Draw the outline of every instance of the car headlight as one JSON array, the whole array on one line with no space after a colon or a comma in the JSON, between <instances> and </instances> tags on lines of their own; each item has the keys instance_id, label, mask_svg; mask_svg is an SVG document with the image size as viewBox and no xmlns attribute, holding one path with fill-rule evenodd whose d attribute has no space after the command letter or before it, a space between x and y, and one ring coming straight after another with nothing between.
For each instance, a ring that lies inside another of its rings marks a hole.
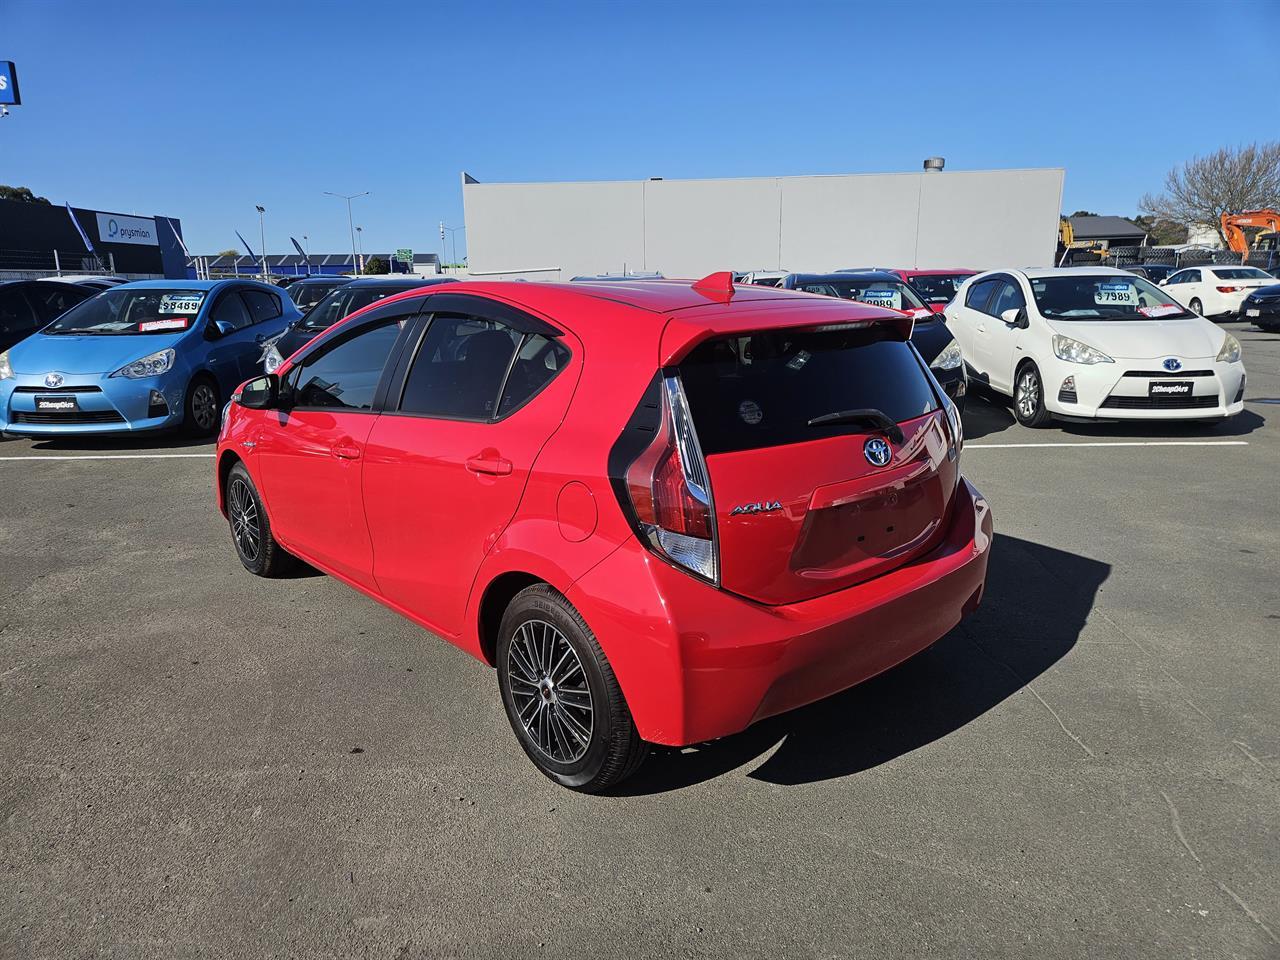
<instances>
[{"instance_id":1,"label":"car headlight","mask_svg":"<svg viewBox=\"0 0 1280 960\"><path fill-rule=\"evenodd\" d=\"M266 373L274 373L283 364L284 360L278 349L276 343L271 342L267 344L262 357L263 366Z\"/></svg>"},{"instance_id":2,"label":"car headlight","mask_svg":"<svg viewBox=\"0 0 1280 960\"><path fill-rule=\"evenodd\" d=\"M172 347L156 352L134 361L111 373L110 377L123 377L131 379L140 379L158 376L167 372L173 367L176 360L176 354Z\"/></svg>"},{"instance_id":3,"label":"car headlight","mask_svg":"<svg viewBox=\"0 0 1280 960\"><path fill-rule=\"evenodd\" d=\"M13 377L13 373L9 358L9 351L0 352L0 380L9 379Z\"/></svg>"},{"instance_id":4,"label":"car headlight","mask_svg":"<svg viewBox=\"0 0 1280 960\"><path fill-rule=\"evenodd\" d=\"M1227 332L1222 346L1216 357L1217 362L1233 363L1239 361L1242 353L1240 342L1231 334ZM0 356L0 380L5 376L3 372L5 368L3 356Z\"/></svg>"},{"instance_id":5,"label":"car headlight","mask_svg":"<svg viewBox=\"0 0 1280 960\"><path fill-rule=\"evenodd\" d=\"M944 349L938 354L930 364L931 368L937 370L950 370L960 367L963 362L963 355L958 343L955 339L951 339Z\"/></svg>"},{"instance_id":6,"label":"car headlight","mask_svg":"<svg viewBox=\"0 0 1280 960\"><path fill-rule=\"evenodd\" d=\"M1054 335L1052 339L1053 351L1059 359L1069 362L1083 364L1112 363L1113 359L1100 351L1084 343L1062 335Z\"/></svg>"}]
</instances>

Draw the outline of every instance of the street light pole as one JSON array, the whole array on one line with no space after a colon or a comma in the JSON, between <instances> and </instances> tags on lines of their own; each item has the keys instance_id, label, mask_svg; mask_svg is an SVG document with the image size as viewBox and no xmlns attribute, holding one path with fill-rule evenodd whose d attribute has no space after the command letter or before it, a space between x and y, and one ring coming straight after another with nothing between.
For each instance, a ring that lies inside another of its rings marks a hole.
<instances>
[{"instance_id":1,"label":"street light pole","mask_svg":"<svg viewBox=\"0 0 1280 960\"><path fill-rule=\"evenodd\" d=\"M351 200L369 195L371 191L367 191L352 195L342 195L328 191L324 191L323 194L346 200L348 208L349 230L353 259L353 267L356 266L356 245L355 232L351 204Z\"/></svg>"},{"instance_id":2,"label":"street light pole","mask_svg":"<svg viewBox=\"0 0 1280 960\"><path fill-rule=\"evenodd\" d=\"M268 277L266 256L265 237L265 227L264 222L265 208L261 205L255 205L260 218L260 240L262 247L262 278L265 283Z\"/></svg>"},{"instance_id":3,"label":"street light pole","mask_svg":"<svg viewBox=\"0 0 1280 960\"><path fill-rule=\"evenodd\" d=\"M449 230L452 248L452 264L455 268L458 263L456 253L456 234L460 231L465 232L466 227L449 227L442 221L440 225L442 241L444 238L444 231Z\"/></svg>"},{"instance_id":4,"label":"street light pole","mask_svg":"<svg viewBox=\"0 0 1280 960\"><path fill-rule=\"evenodd\" d=\"M307 275L310 276L311 268L309 249L309 239L308 235L304 233L303 237L304 257L307 270Z\"/></svg>"},{"instance_id":5,"label":"street light pole","mask_svg":"<svg viewBox=\"0 0 1280 960\"><path fill-rule=\"evenodd\" d=\"M357 225L356 227L357 243L359 262L358 264L360 272L363 273L365 265L364 263L362 239L362 227Z\"/></svg>"}]
</instances>

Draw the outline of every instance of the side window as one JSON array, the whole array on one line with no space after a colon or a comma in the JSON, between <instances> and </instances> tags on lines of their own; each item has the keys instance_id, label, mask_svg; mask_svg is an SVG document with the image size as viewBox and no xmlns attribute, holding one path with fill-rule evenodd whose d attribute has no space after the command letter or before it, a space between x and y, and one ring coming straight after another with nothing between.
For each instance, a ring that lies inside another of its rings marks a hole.
<instances>
[{"instance_id":1,"label":"side window","mask_svg":"<svg viewBox=\"0 0 1280 960\"><path fill-rule=\"evenodd\" d=\"M986 312L986 305L994 287L999 282L993 279L987 279L979 282L970 287L965 302L966 307L982 312Z\"/></svg>"},{"instance_id":2,"label":"side window","mask_svg":"<svg viewBox=\"0 0 1280 960\"><path fill-rule=\"evenodd\" d=\"M1181 282L1190 283L1197 283L1201 282L1201 270L1188 270Z\"/></svg>"},{"instance_id":3,"label":"side window","mask_svg":"<svg viewBox=\"0 0 1280 960\"><path fill-rule=\"evenodd\" d=\"M522 335L498 322L460 314L437 314L432 319L408 374L399 409L403 412L446 418L483 421L494 418L499 392Z\"/></svg>"},{"instance_id":4,"label":"side window","mask_svg":"<svg viewBox=\"0 0 1280 960\"><path fill-rule=\"evenodd\" d=\"M1025 307L1025 300L1017 284L1009 280L1001 280L991 302L989 313L998 318L1006 310Z\"/></svg>"},{"instance_id":5,"label":"side window","mask_svg":"<svg viewBox=\"0 0 1280 960\"><path fill-rule=\"evenodd\" d=\"M530 335L525 337L512 366L498 406L498 416L502 417L517 409L534 396L556 376L569 360L570 351L559 342L541 335Z\"/></svg>"},{"instance_id":6,"label":"side window","mask_svg":"<svg viewBox=\"0 0 1280 960\"><path fill-rule=\"evenodd\" d=\"M222 295L214 306L211 316L211 323L216 324L222 322L229 323L235 331L250 325L252 321L239 292L231 291Z\"/></svg>"},{"instance_id":7,"label":"side window","mask_svg":"<svg viewBox=\"0 0 1280 960\"><path fill-rule=\"evenodd\" d=\"M24 334L35 329L36 319L30 306L18 290L12 288L8 290L0 289L0 334Z\"/></svg>"},{"instance_id":8,"label":"side window","mask_svg":"<svg viewBox=\"0 0 1280 960\"><path fill-rule=\"evenodd\" d=\"M282 307L279 297L271 293L254 289L241 291L248 309L253 323L257 323L276 318L282 315Z\"/></svg>"},{"instance_id":9,"label":"side window","mask_svg":"<svg viewBox=\"0 0 1280 960\"><path fill-rule=\"evenodd\" d=\"M79 289L64 290L59 284L50 283L33 285L27 292L40 317L42 324L51 321L89 297L95 295L97 291L83 291Z\"/></svg>"},{"instance_id":10,"label":"side window","mask_svg":"<svg viewBox=\"0 0 1280 960\"><path fill-rule=\"evenodd\" d=\"M371 410L375 393L388 358L404 324L411 316L391 318L383 323L369 328L304 361L289 378L294 407L339 408L349 410Z\"/></svg>"}]
</instances>

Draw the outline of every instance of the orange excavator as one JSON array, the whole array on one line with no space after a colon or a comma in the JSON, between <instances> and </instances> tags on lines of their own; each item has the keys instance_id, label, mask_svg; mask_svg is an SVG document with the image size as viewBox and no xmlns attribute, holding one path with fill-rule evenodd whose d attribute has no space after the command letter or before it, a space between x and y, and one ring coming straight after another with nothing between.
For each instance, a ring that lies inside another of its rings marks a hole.
<instances>
[{"instance_id":1,"label":"orange excavator","mask_svg":"<svg viewBox=\"0 0 1280 960\"><path fill-rule=\"evenodd\" d=\"M1272 209L1262 209L1243 211L1235 214L1223 213L1221 217L1221 229L1230 249L1240 254L1243 259L1248 258L1251 253L1274 254L1280 249L1280 211ZM1244 228L1255 227L1269 232L1258 233L1251 248Z\"/></svg>"}]
</instances>

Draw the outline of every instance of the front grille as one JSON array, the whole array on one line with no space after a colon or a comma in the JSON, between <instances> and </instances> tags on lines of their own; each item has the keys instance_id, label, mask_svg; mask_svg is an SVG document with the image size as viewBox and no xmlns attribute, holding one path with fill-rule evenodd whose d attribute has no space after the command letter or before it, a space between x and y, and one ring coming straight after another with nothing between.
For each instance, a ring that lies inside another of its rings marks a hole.
<instances>
[{"instance_id":1,"label":"front grille","mask_svg":"<svg viewBox=\"0 0 1280 960\"><path fill-rule=\"evenodd\" d=\"M101 387L89 385L71 386L63 386L55 388L36 386L22 385L14 387L13 393L30 394L44 394L55 393L59 394L74 393L101 393Z\"/></svg>"},{"instance_id":2,"label":"front grille","mask_svg":"<svg viewBox=\"0 0 1280 960\"><path fill-rule=\"evenodd\" d=\"M12 423L45 424L75 424L124 423L126 419L116 411L60 411L54 412L14 411L12 415Z\"/></svg>"},{"instance_id":3,"label":"front grille","mask_svg":"<svg viewBox=\"0 0 1280 960\"><path fill-rule=\"evenodd\" d=\"M1060 390L1058 396L1058 401L1062 403L1071 403L1073 404L1078 402L1076 391Z\"/></svg>"},{"instance_id":4,"label":"front grille","mask_svg":"<svg viewBox=\"0 0 1280 960\"><path fill-rule=\"evenodd\" d=\"M1162 370L1156 371L1130 370L1122 374L1123 377L1145 378L1162 379L1162 380L1191 378L1212 377L1214 372L1210 370L1174 371L1166 371Z\"/></svg>"},{"instance_id":5,"label":"front grille","mask_svg":"<svg viewBox=\"0 0 1280 960\"><path fill-rule=\"evenodd\" d=\"M1187 409L1216 408L1219 403L1219 396L1215 394L1204 396L1158 396L1154 397L1108 396L1101 405L1102 408L1120 409Z\"/></svg>"}]
</instances>

